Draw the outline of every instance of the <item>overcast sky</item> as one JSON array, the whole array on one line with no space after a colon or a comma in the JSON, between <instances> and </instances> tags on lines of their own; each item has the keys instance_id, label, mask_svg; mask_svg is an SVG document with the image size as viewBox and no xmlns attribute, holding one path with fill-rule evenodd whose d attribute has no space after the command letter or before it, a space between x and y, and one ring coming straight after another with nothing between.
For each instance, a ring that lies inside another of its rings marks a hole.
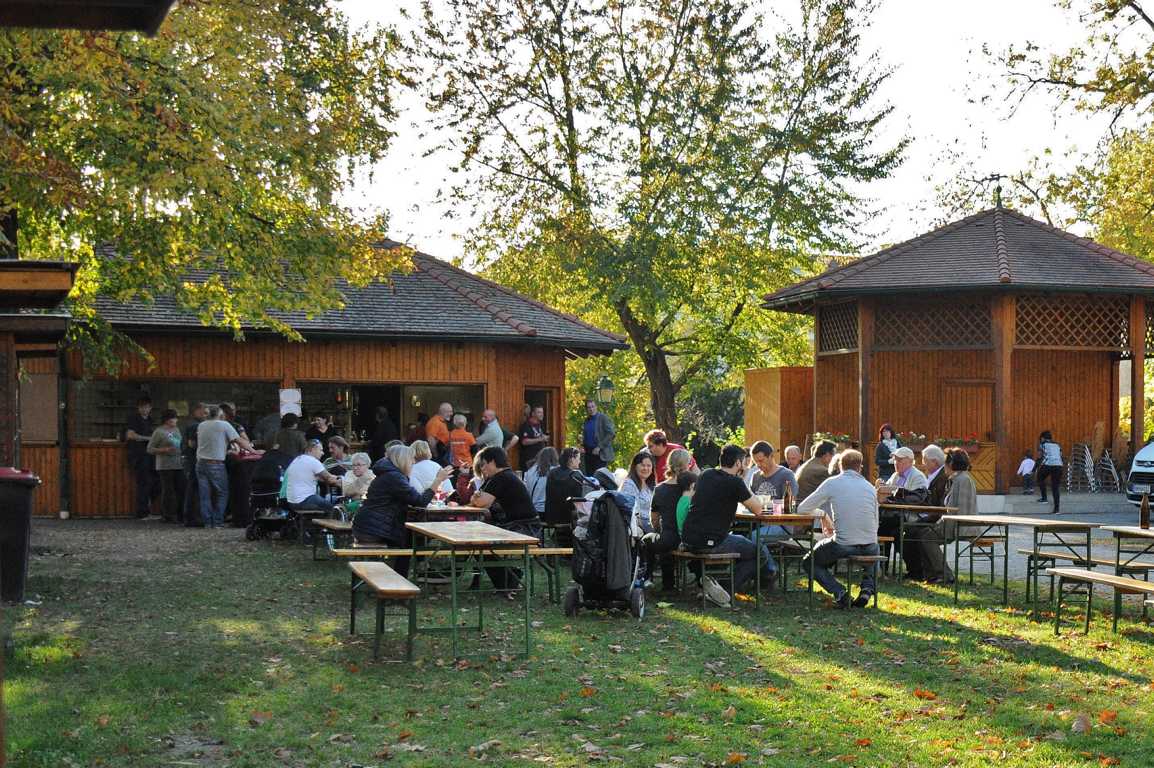
<instances>
[{"instance_id":1,"label":"overcast sky","mask_svg":"<svg viewBox=\"0 0 1154 768\"><path fill-rule=\"evenodd\" d=\"M971 0L961 3L938 0L884 0L864 36L864 50L876 52L895 71L882 95L896 107L887 129L891 138L906 134L914 139L903 165L891 179L869 185L863 190L883 211L860 238L869 248L914 237L942 219L944 213L936 204L935 186L946 181L958 167L943 161L951 151L967 159L966 173L976 176L1017 171L1046 147L1059 151L1093 148L1104 126L1090 118L1055 115L1052 102L1041 94L1028 99L1010 120L1002 71L981 50L983 45L995 51L1030 40L1046 50L1060 51L1080 41L1086 33L1072 13L1057 8L1054 0ZM399 99L400 117L394 127L398 134L386 159L377 169L373 183L358 183L348 192L347 201L358 208L389 210L392 236L445 259L458 256L470 222L446 216L433 197L449 176L447 157L421 157L428 144L417 136L426 115L417 96L403 93ZM355 24L378 23L406 26L393 4L372 0L342 0L340 4ZM776 1L765 5L790 8L796 3ZM399 6L415 7L413 0L400 0ZM983 104L979 97L989 94L996 97Z\"/></svg>"}]
</instances>

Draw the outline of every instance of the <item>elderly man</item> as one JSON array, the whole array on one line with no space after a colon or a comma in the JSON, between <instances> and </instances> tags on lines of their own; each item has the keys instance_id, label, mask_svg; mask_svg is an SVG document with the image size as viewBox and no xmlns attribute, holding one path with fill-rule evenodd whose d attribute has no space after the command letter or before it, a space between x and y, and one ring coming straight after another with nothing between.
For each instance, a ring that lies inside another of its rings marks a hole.
<instances>
[{"instance_id":1,"label":"elderly man","mask_svg":"<svg viewBox=\"0 0 1154 768\"><path fill-rule=\"evenodd\" d=\"M840 559L857 555L877 555L879 551L877 540L878 528L878 501L875 489L861 474L863 458L859 451L850 449L841 454L841 473L825 481L799 505L798 513L813 513L823 509L833 510L822 514L821 525L828 538L818 542L802 561L803 569L809 569L811 557L815 580L834 597L836 608L846 609L851 606L849 590L840 583L828 568ZM876 591L875 566L864 571L857 598L852 601L853 607L865 607Z\"/></svg>"},{"instance_id":2,"label":"elderly man","mask_svg":"<svg viewBox=\"0 0 1154 768\"><path fill-rule=\"evenodd\" d=\"M801 449L796 445L787 445L783 451L783 456L786 467L796 474L798 472L803 460L803 455Z\"/></svg>"},{"instance_id":3,"label":"elderly man","mask_svg":"<svg viewBox=\"0 0 1154 768\"><path fill-rule=\"evenodd\" d=\"M498 420L494 409L485 409L478 425L478 433L476 439L476 447L477 453L487 447L504 448L505 439L503 430Z\"/></svg>"},{"instance_id":4,"label":"elderly man","mask_svg":"<svg viewBox=\"0 0 1154 768\"><path fill-rule=\"evenodd\" d=\"M936 558L927 558L924 537L928 536L936 542L930 546L937 547L940 543L940 538L929 525L920 525L912 528L907 528L902 554L909 578L918 580L941 577L940 569L931 567L929 563L941 561L940 550ZM949 486L947 473L943 471L946 459L945 453L939 446L932 444L925 447L922 452L923 465L927 479L927 494L923 503L930 506L942 506ZM923 512L907 516L907 521L914 519L920 523L931 522L932 516Z\"/></svg>"},{"instance_id":5,"label":"elderly man","mask_svg":"<svg viewBox=\"0 0 1154 768\"><path fill-rule=\"evenodd\" d=\"M891 461L896 469L887 480L877 480L879 499L898 504L925 505L929 492L927 477L914 466L914 452L909 447L899 447L891 453ZM883 511L878 535L893 537L897 541L901 525L899 511ZM906 578L922 579L920 551L913 551L914 557L906 557L907 553L902 553L906 568Z\"/></svg>"}]
</instances>

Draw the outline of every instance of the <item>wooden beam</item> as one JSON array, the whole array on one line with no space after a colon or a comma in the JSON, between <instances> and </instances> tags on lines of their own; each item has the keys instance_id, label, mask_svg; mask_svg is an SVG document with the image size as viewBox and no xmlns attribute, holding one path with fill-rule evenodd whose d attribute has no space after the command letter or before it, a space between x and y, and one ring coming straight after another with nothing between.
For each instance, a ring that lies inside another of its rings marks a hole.
<instances>
[{"instance_id":1,"label":"wooden beam","mask_svg":"<svg viewBox=\"0 0 1154 768\"><path fill-rule=\"evenodd\" d=\"M820 428L817 422L818 414L819 371L820 345L820 307L815 307L813 315L814 320L813 333L813 349L814 353L813 364L812 407L813 416L810 433L815 434ZM808 455L802 458L809 459Z\"/></svg>"},{"instance_id":2,"label":"wooden beam","mask_svg":"<svg viewBox=\"0 0 1154 768\"><path fill-rule=\"evenodd\" d=\"M1010 439L1012 431L1013 390L1012 379L1012 358L1016 329L1016 297L1009 295L997 296L991 307L991 337L993 341L994 394L993 413L994 439L997 449L997 459L995 466L994 489L996 493L1008 493L1010 482L1011 464L1015 453L1011 450Z\"/></svg>"},{"instance_id":3,"label":"wooden beam","mask_svg":"<svg viewBox=\"0 0 1154 768\"><path fill-rule=\"evenodd\" d=\"M12 291L16 292L35 291L61 291L65 293L69 292L73 286L73 274L67 270L53 271L38 269L19 270L15 269L0 270L0 291Z\"/></svg>"},{"instance_id":4,"label":"wooden beam","mask_svg":"<svg viewBox=\"0 0 1154 768\"><path fill-rule=\"evenodd\" d=\"M1146 334L1145 297L1136 295L1131 297L1129 333L1131 352L1131 432L1130 437L1131 451L1136 454L1145 441L1144 428L1144 380L1145 346Z\"/></svg>"},{"instance_id":5,"label":"wooden beam","mask_svg":"<svg viewBox=\"0 0 1154 768\"><path fill-rule=\"evenodd\" d=\"M858 398L859 416L858 437L861 450L865 453L867 443L872 432L870 401L871 375L875 320L874 304L871 299L862 298L858 302ZM871 461L863 461L862 474L868 478Z\"/></svg>"}]
</instances>

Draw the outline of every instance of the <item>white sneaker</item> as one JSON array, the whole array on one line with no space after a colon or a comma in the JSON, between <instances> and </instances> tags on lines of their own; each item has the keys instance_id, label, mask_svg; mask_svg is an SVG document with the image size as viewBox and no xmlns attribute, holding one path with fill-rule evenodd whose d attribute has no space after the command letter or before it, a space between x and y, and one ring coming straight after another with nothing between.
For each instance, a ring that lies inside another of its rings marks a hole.
<instances>
[{"instance_id":1,"label":"white sneaker","mask_svg":"<svg viewBox=\"0 0 1154 768\"><path fill-rule=\"evenodd\" d=\"M713 578L708 576L703 578L703 589L708 600L716 605L725 608L731 607L731 598L728 592Z\"/></svg>"}]
</instances>

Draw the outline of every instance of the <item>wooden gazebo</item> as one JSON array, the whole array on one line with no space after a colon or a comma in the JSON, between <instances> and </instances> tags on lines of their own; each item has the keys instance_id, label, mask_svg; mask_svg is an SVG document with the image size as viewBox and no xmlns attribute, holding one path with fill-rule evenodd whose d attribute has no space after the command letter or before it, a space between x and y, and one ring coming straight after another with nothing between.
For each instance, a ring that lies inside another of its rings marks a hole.
<instances>
[{"instance_id":1,"label":"wooden gazebo","mask_svg":"<svg viewBox=\"0 0 1154 768\"><path fill-rule=\"evenodd\" d=\"M937 438L975 438L982 444L980 465L988 467L987 490L1006 491L1024 450L1035 447L1039 432L1049 428L1068 451L1073 443L1086 441L1102 422L1108 441L1119 421L1120 360L1130 358L1132 404L1131 449L1143 439L1144 359L1154 339L1149 317L1154 313L1154 265L1061 230L1001 206L983 211L766 296L764 309L809 314L815 317L814 429L856 436L868 451L876 442L878 425L890 421L898 429Z\"/></svg>"}]
</instances>

